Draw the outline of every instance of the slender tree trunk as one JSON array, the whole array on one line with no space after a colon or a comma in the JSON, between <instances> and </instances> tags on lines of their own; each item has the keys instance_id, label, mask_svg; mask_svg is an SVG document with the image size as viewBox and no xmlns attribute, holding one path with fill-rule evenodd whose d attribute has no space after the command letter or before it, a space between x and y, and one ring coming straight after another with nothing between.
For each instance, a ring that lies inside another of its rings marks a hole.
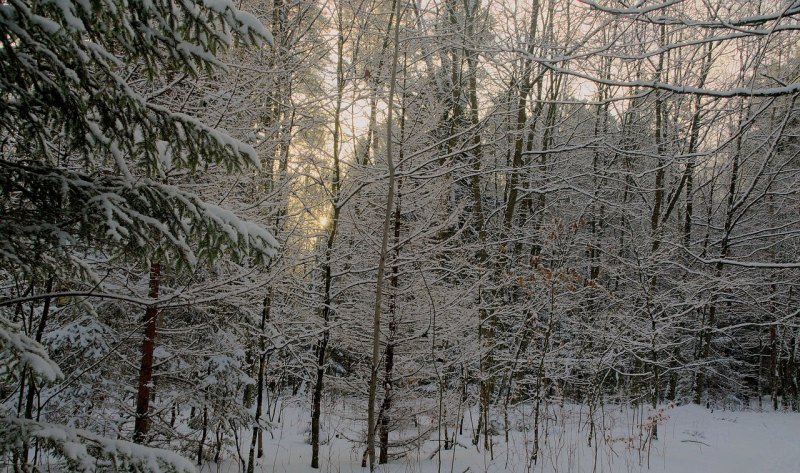
<instances>
[{"instance_id":1,"label":"slender tree trunk","mask_svg":"<svg viewBox=\"0 0 800 473\"><path fill-rule=\"evenodd\" d=\"M523 149L525 134L525 128L527 120L527 109L528 99L534 84L531 76L533 71L533 62L528 56L523 63L522 76L518 94L516 108L517 114L515 126L514 147L510 173L507 185L508 190L506 194L508 198L504 215L504 235L508 234L512 225L517 199L518 191L519 175L523 165ZM539 7L539 0L534 0L532 8L528 37L527 55L533 56L538 23ZM504 243L505 238L501 238L501 244ZM535 81L541 80L542 74Z\"/></svg>"},{"instance_id":2,"label":"slender tree trunk","mask_svg":"<svg viewBox=\"0 0 800 473\"><path fill-rule=\"evenodd\" d=\"M36 342L41 342L48 319L50 310L51 301L51 297L46 297L44 301L44 305L35 336ZM33 377L31 377L27 392L24 416L27 419L33 419L33 406L37 388ZM46 281L45 292L48 294L52 292L54 279L52 276Z\"/></svg>"},{"instance_id":3,"label":"slender tree trunk","mask_svg":"<svg viewBox=\"0 0 800 473\"><path fill-rule=\"evenodd\" d=\"M664 158L666 153L664 124L667 114L662 92L657 90L655 105L655 136L657 159L654 202L651 217L651 257L655 258L662 242L663 226L659 224L662 216L662 207L665 203L665 186L666 164ZM657 278L655 270L650 278L646 296L646 309L651 322L650 365L652 376L652 386L651 407L655 409L660 398L661 387L658 342L657 338L658 330L658 315L652 301L653 295L657 289ZM664 81L664 69L666 53L662 52L659 56L655 81ZM660 44L666 44L666 29L662 24L660 34ZM652 438L657 438L657 423L653 422L650 434Z\"/></svg>"},{"instance_id":4,"label":"slender tree trunk","mask_svg":"<svg viewBox=\"0 0 800 473\"><path fill-rule=\"evenodd\" d=\"M30 369L25 369L22 373L20 384L20 394L18 402L18 413L21 407L23 394L26 385L25 378L26 373L30 373L30 377L25 398L24 418L29 419L33 419L33 406L35 397L38 391L33 373ZM51 297L45 297L44 305L35 336L36 342L41 342L48 319L49 315L51 301ZM14 458L15 469L18 469L18 459L21 459L24 465L28 465L29 449L29 443L25 440L20 451L14 450L14 456L19 458ZM48 294L52 292L54 278L52 276L46 281L45 294ZM34 457L30 463L36 465L36 450L34 450ZM40 413L37 410L37 421ZM31 311L31 318L33 315L33 308Z\"/></svg>"},{"instance_id":5,"label":"slender tree trunk","mask_svg":"<svg viewBox=\"0 0 800 473\"><path fill-rule=\"evenodd\" d=\"M331 319L333 299L331 290L333 277L331 266L335 241L337 235L340 213L340 189L341 113L345 81L344 72L344 37L342 11L338 9L337 62L337 90L334 120L333 143L333 173L331 187L333 214L330 224L330 228L326 245L322 271L324 279L324 286L323 303L320 311L323 322L323 332L315 347L315 354L317 366L315 383L312 398L311 438L312 450L311 468L319 468L320 427L321 415L321 404L323 392L326 358L330 336L330 328L329 324Z\"/></svg>"},{"instance_id":6,"label":"slender tree trunk","mask_svg":"<svg viewBox=\"0 0 800 473\"><path fill-rule=\"evenodd\" d=\"M369 72L365 70L365 77L371 84L371 91L369 101L369 114L367 134L360 155L356 160L363 166L369 165L370 161L370 151L376 147L373 142L377 139L375 131L377 123L378 100L382 88L379 76L383 68L384 63L385 53L389 46L391 39L391 30L395 12L397 0L393 0L392 5L392 9L385 34L383 38L379 59L376 71Z\"/></svg>"},{"instance_id":7,"label":"slender tree trunk","mask_svg":"<svg viewBox=\"0 0 800 473\"><path fill-rule=\"evenodd\" d=\"M312 399L311 439L312 445L312 453L311 468L319 468L319 453L320 431L321 401L323 388L325 355L329 338L329 333L326 329L322 338L318 343L316 350L316 357L317 367L315 383Z\"/></svg>"},{"instance_id":8,"label":"slender tree trunk","mask_svg":"<svg viewBox=\"0 0 800 473\"><path fill-rule=\"evenodd\" d=\"M778 410L778 357L777 334L776 327L772 324L769 329L770 345L769 372L771 402L772 400L773 410Z\"/></svg>"},{"instance_id":9,"label":"slender tree trunk","mask_svg":"<svg viewBox=\"0 0 800 473\"><path fill-rule=\"evenodd\" d=\"M402 10L398 0L395 7L394 43L387 113L387 124L386 151L388 174L388 187L382 234L381 248L377 273L375 303L373 316L372 353L371 371L369 389L368 412L368 428L367 447L370 469L374 472L375 464L375 405L377 390L377 376L379 368L380 352L380 324L381 306L386 259L388 248L389 230L394 203L395 170L392 154L393 149L392 124L399 52L399 27Z\"/></svg>"},{"instance_id":10,"label":"slender tree trunk","mask_svg":"<svg viewBox=\"0 0 800 473\"><path fill-rule=\"evenodd\" d=\"M394 364L394 345L393 336L396 331L396 321L392 319L389 323L389 335L385 355L385 372L383 385L384 389L384 399L381 407L380 424L380 435L379 464L384 464L388 463L389 432L390 430L390 412L393 392L392 385L392 380Z\"/></svg>"},{"instance_id":11,"label":"slender tree trunk","mask_svg":"<svg viewBox=\"0 0 800 473\"><path fill-rule=\"evenodd\" d=\"M154 346L155 348L156 325L158 313L158 309L154 302L146 310L144 321L144 338L141 351L141 359L137 395L136 415L133 440L137 443L145 443L150 425L149 408L152 379ZM161 271L160 263L152 263L150 268L149 295L150 299L158 299Z\"/></svg>"},{"instance_id":12,"label":"slender tree trunk","mask_svg":"<svg viewBox=\"0 0 800 473\"><path fill-rule=\"evenodd\" d=\"M266 345L265 336L266 326L269 321L272 304L273 292L274 291L271 287L264 301L260 328L259 347L259 358L256 397L256 406L251 440L248 457L247 473L253 473L257 445L257 459L263 456L262 430L260 425L263 409L264 389L265 387L264 378L266 366Z\"/></svg>"},{"instance_id":13,"label":"slender tree trunk","mask_svg":"<svg viewBox=\"0 0 800 473\"><path fill-rule=\"evenodd\" d=\"M197 461L197 465L201 466L203 461L203 455L205 443L207 438L208 430L208 397L207 392L204 396L204 403L202 411L202 420L201 437L198 446Z\"/></svg>"},{"instance_id":14,"label":"slender tree trunk","mask_svg":"<svg viewBox=\"0 0 800 473\"><path fill-rule=\"evenodd\" d=\"M16 407L16 415L19 416L23 414L23 402L27 384L26 382L29 369L24 369L21 374L19 389L19 394ZM24 307L22 303L17 303L15 306L15 316L17 320L22 320L23 325L25 320L24 311ZM21 295L23 297L30 295L34 288L34 284L32 281ZM3 398L6 398L6 393L2 391ZM15 456L19 454L15 449ZM15 457L15 465L17 464Z\"/></svg>"},{"instance_id":15,"label":"slender tree trunk","mask_svg":"<svg viewBox=\"0 0 800 473\"><path fill-rule=\"evenodd\" d=\"M550 280L549 309L549 319L542 346L542 352L536 374L536 393L534 411L534 422L533 429L534 437L532 453L532 460L535 465L538 461L540 449L540 423L542 402L545 397L544 386L545 362L547 353L550 348L550 340L554 324L554 315L553 310L555 306L554 282Z\"/></svg>"},{"instance_id":16,"label":"slender tree trunk","mask_svg":"<svg viewBox=\"0 0 800 473\"><path fill-rule=\"evenodd\" d=\"M389 330L385 354L385 369L383 386L384 390L384 400L381 407L380 424L380 436L379 465L388 463L389 434L390 430L390 411L394 394L393 385L393 377L395 342L397 327L397 304L399 284L399 264L401 248L400 242L401 218L402 181L398 181L396 205L394 211L394 260L392 265L390 282L392 289L389 300ZM404 93L400 119L400 137L399 162L403 163L404 155L403 146L405 142L405 95ZM404 59L404 71L406 64ZM405 80L403 86L405 90Z\"/></svg>"},{"instance_id":17,"label":"slender tree trunk","mask_svg":"<svg viewBox=\"0 0 800 473\"><path fill-rule=\"evenodd\" d=\"M472 166L471 187L473 202L473 213L475 220L475 227L478 233L480 247L478 257L481 274L485 271L488 257L486 246L487 242L480 176L482 164L482 141L479 129L479 116L477 90L477 52L471 49L466 50L466 59L469 70L468 75L468 97L470 113L469 118L473 129L472 148ZM491 397L494 391L494 383L493 368L494 364L493 353L495 326L496 322L492 312L485 305L481 284L478 289L478 301L479 311L478 330L481 343L480 360L480 410L478 430L473 441L476 445L482 431L484 439L484 447L491 452L491 438L489 426ZM474 30L474 16L477 3L469 10L465 11L466 37L472 37Z\"/></svg>"}]
</instances>

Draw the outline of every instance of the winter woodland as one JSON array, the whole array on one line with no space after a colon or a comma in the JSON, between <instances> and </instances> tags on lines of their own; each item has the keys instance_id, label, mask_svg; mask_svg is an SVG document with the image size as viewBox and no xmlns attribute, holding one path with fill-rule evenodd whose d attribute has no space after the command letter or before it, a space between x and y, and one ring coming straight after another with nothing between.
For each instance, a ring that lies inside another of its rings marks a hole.
<instances>
[{"instance_id":1,"label":"winter woodland","mask_svg":"<svg viewBox=\"0 0 800 473\"><path fill-rule=\"evenodd\" d=\"M796 0L462 0L0 0L0 472L68 471L285 472L331 471L456 472L800 471L796 440L800 429L800 2Z\"/></svg>"}]
</instances>

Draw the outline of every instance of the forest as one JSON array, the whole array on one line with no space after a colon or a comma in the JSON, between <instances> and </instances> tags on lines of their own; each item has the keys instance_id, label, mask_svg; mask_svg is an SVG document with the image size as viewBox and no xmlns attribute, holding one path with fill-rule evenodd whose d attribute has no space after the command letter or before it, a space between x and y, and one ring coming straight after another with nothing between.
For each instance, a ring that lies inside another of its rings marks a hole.
<instances>
[{"instance_id":1,"label":"forest","mask_svg":"<svg viewBox=\"0 0 800 473\"><path fill-rule=\"evenodd\" d=\"M671 426L738 411L728 427L770 425L796 439L800 425L800 0L0 0L0 472L271 472L621 472L668 466L671 452L717 446L711 433ZM800 471L800 455L778 469L757 471Z\"/></svg>"}]
</instances>

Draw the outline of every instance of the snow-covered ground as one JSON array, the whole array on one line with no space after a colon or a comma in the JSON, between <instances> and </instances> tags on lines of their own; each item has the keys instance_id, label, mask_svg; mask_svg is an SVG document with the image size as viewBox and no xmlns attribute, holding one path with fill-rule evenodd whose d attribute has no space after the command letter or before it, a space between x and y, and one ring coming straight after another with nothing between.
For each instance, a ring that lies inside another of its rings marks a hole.
<instances>
[{"instance_id":1,"label":"snow-covered ground","mask_svg":"<svg viewBox=\"0 0 800 473\"><path fill-rule=\"evenodd\" d=\"M437 425L427 442L404 457L380 466L377 471L389 473L445 473L510 472L575 473L598 472L611 473L634 472L705 473L800 473L800 414L781 412L731 411L686 405L675 407L666 406L656 411L607 406L595 415L601 442L588 443L588 408L584 406L550 406L541 425L548 435L542 437L540 454L535 465L531 460L532 446L531 417L530 407L515 411L510 417L511 430L506 444L501 420L498 435L494 436L493 459L484 449L473 446L466 427L455 448L436 454ZM287 473L322 472L340 473L369 471L360 467L364 444L356 444L349 439L358 437L360 422L333 415L326 417L323 435L327 441L321 448L319 471L309 468L311 449L307 441L309 420L308 411L300 407L284 407L280 422L276 422L271 435L265 434L265 455L256 471ZM203 472L234 473L242 469L233 461L217 465L205 465ZM658 439L651 440L649 434L653 419L658 423ZM431 429L430 420L420 416L417 429Z\"/></svg>"}]
</instances>

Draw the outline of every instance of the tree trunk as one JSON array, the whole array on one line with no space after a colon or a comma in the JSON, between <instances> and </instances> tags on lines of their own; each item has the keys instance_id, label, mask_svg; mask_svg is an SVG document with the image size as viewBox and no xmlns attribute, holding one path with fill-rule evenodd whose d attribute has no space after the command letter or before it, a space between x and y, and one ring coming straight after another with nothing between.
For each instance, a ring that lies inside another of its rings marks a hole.
<instances>
[{"instance_id":1,"label":"tree trunk","mask_svg":"<svg viewBox=\"0 0 800 473\"><path fill-rule=\"evenodd\" d=\"M315 348L315 353L317 366L315 383L312 398L311 438L312 450L311 468L319 468L319 461L321 406L321 400L323 392L326 356L330 337L330 322L333 302L331 290L333 277L331 267L334 245L337 234L340 212L340 155L341 113L345 78L344 73L344 36L342 20L342 11L337 9L339 34L337 40L337 92L334 119L333 144L333 174L331 186L333 214L330 224L323 265L324 288L323 303L320 311L324 326L322 336L318 341Z\"/></svg>"},{"instance_id":2,"label":"tree trunk","mask_svg":"<svg viewBox=\"0 0 800 473\"><path fill-rule=\"evenodd\" d=\"M266 325L270 318L270 313L272 304L273 290L271 287L264 301L260 330L258 375L257 379L256 402L256 406L251 440L248 457L247 473L253 473L254 469L256 446L257 444L258 458L263 457L263 448L260 423L262 417L264 393L264 379L266 363L266 350L265 335Z\"/></svg>"},{"instance_id":3,"label":"tree trunk","mask_svg":"<svg viewBox=\"0 0 800 473\"><path fill-rule=\"evenodd\" d=\"M379 464L388 464L388 456L390 421L390 412L393 395L393 376L395 341L395 337L397 329L397 304L399 281L399 264L401 247L400 242L401 220L401 195L402 181L398 181L397 190L397 199L394 211L394 261L392 265L390 282L392 289L389 300L389 330L384 363L385 369L383 385L384 391L384 398L380 413L380 435ZM403 105L401 110L400 123L401 136L400 141L399 160L401 164L404 158L403 147L405 140L405 95L403 95Z\"/></svg>"},{"instance_id":4,"label":"tree trunk","mask_svg":"<svg viewBox=\"0 0 800 473\"><path fill-rule=\"evenodd\" d=\"M40 343L48 320L51 302L51 297L45 297L43 309L35 335L35 340ZM24 416L27 419L33 419L33 408L34 400L37 390L33 376L31 377L27 392ZM48 294L52 292L54 279L52 276L46 281L45 293Z\"/></svg>"},{"instance_id":5,"label":"tree trunk","mask_svg":"<svg viewBox=\"0 0 800 473\"><path fill-rule=\"evenodd\" d=\"M208 409L207 405L208 399L207 400L207 393L204 398L205 402L203 406L202 419L202 423L201 436L198 447L197 462L198 466L202 466L204 448L207 437L208 429Z\"/></svg>"},{"instance_id":6,"label":"tree trunk","mask_svg":"<svg viewBox=\"0 0 800 473\"><path fill-rule=\"evenodd\" d=\"M383 68L385 53L389 46L391 39L391 27L393 22L395 11L395 5L398 0L393 0L392 8L384 37L382 42L377 69L372 75L365 70L365 79L371 83L371 91L369 101L369 113L367 135L364 142L359 156L357 156L357 162L362 165L366 166L370 164L370 151L376 147L373 142L377 140L376 133L378 101L382 87L380 82L379 75Z\"/></svg>"},{"instance_id":7,"label":"tree trunk","mask_svg":"<svg viewBox=\"0 0 800 473\"><path fill-rule=\"evenodd\" d=\"M379 464L384 464L388 463L389 432L391 402L392 400L392 379L394 363L394 345L392 336L396 330L396 322L392 319L389 324L389 340L387 344L385 355L385 372L383 385L384 389L384 399L381 407L380 424L380 437Z\"/></svg>"},{"instance_id":8,"label":"tree trunk","mask_svg":"<svg viewBox=\"0 0 800 473\"><path fill-rule=\"evenodd\" d=\"M478 256L480 272L485 272L488 256L486 247L487 241L480 175L482 164L482 140L478 128L480 123L479 118L477 87L477 52L471 49L466 50L466 59L469 70L468 75L468 97L470 113L469 117L473 132L472 145L473 149L472 164L471 188L473 201L473 213L480 246ZM480 385L479 389L480 405L479 426L473 441L476 445L482 430L484 439L484 447L491 452L491 436L488 428L490 416L491 398L494 391L493 358L495 323L495 319L491 310L487 310L482 293L482 284L479 284L478 293L479 318L478 323L479 338L481 342L480 361ZM468 8L465 12L466 32L468 38L474 34L474 17L477 2L470 11Z\"/></svg>"},{"instance_id":9,"label":"tree trunk","mask_svg":"<svg viewBox=\"0 0 800 473\"><path fill-rule=\"evenodd\" d=\"M380 324L381 306L386 258L388 249L389 229L393 209L395 177L395 172L392 154L392 123L399 51L399 27L402 11L398 0L395 4L394 46L387 111L387 125L386 150L388 174L388 182L387 199L384 217L381 246L376 281L376 292L373 319L372 359L369 389L368 412L368 426L367 447L370 470L374 472L375 464L375 405L377 390L377 378L380 356Z\"/></svg>"},{"instance_id":10,"label":"tree trunk","mask_svg":"<svg viewBox=\"0 0 800 473\"><path fill-rule=\"evenodd\" d=\"M150 396L152 380L154 346L155 348L156 325L158 313L158 309L154 301L146 310L144 321L144 338L141 351L141 359L137 395L136 415L133 440L137 443L145 443L150 424L149 411ZM161 267L159 263L152 263L150 268L149 295L150 299L158 299Z\"/></svg>"}]
</instances>

